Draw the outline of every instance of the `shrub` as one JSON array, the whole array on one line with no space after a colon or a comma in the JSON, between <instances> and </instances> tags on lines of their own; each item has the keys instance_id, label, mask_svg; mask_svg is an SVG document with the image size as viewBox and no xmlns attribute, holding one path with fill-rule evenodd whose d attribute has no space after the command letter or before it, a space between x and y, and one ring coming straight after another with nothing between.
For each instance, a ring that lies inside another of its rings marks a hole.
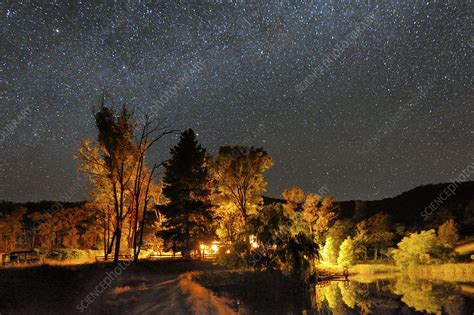
<instances>
[{"instance_id":1,"label":"shrub","mask_svg":"<svg viewBox=\"0 0 474 315\"><path fill-rule=\"evenodd\" d=\"M453 254L453 249L441 243L433 229L428 231L421 231L418 233L413 233L408 236L403 238L398 244L398 249L394 249L392 252L393 258L398 266L406 267L411 266L422 265L446 262L449 261Z\"/></svg>"},{"instance_id":2,"label":"shrub","mask_svg":"<svg viewBox=\"0 0 474 315\"><path fill-rule=\"evenodd\" d=\"M88 250L75 249L71 249L59 248L60 249L55 249L47 253L45 257L48 258L58 260L76 259L81 258L86 258L93 257L96 255L96 251Z\"/></svg>"}]
</instances>

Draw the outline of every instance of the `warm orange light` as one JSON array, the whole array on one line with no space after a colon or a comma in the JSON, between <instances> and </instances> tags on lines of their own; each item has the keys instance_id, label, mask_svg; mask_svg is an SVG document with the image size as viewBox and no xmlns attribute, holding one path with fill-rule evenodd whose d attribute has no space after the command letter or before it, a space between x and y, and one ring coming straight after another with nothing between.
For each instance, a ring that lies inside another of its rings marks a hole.
<instances>
[{"instance_id":1,"label":"warm orange light","mask_svg":"<svg viewBox=\"0 0 474 315\"><path fill-rule=\"evenodd\" d=\"M252 235L250 235L249 241L252 248L254 248L254 249L258 247L257 239L256 236Z\"/></svg>"}]
</instances>

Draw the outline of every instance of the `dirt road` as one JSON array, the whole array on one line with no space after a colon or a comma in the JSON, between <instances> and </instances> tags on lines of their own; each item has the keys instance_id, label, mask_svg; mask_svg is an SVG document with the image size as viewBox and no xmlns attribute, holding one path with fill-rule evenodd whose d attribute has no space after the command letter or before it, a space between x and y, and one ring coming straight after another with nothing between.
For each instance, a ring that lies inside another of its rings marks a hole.
<instances>
[{"instance_id":1,"label":"dirt road","mask_svg":"<svg viewBox=\"0 0 474 315\"><path fill-rule=\"evenodd\" d=\"M192 280L192 272L217 269L209 263L190 261L178 261L176 262L146 262L135 265L112 266L111 264L101 264L71 267L57 267L45 266L15 269L0 270L0 314L6 314L190 314L235 314L226 300L217 297L212 293Z\"/></svg>"}]
</instances>

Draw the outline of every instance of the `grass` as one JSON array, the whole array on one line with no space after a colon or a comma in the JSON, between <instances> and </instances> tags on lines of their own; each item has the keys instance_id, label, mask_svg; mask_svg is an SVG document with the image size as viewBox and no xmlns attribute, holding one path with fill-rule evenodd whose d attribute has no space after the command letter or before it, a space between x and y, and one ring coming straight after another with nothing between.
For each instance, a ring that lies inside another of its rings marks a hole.
<instances>
[{"instance_id":1,"label":"grass","mask_svg":"<svg viewBox=\"0 0 474 315\"><path fill-rule=\"evenodd\" d=\"M454 282L474 282L474 263L450 263L434 265L419 265L406 268L402 268L393 264L383 263L378 263L367 264L358 264L349 268L349 273L352 277L356 275L365 276L382 275L382 278L389 274L401 273L413 277ZM316 266L317 271L321 274L341 274L344 268L334 265L325 265L321 264Z\"/></svg>"},{"instance_id":2,"label":"grass","mask_svg":"<svg viewBox=\"0 0 474 315\"><path fill-rule=\"evenodd\" d=\"M349 273L352 275L372 275L381 274L402 273L412 277L445 281L452 282L474 282L474 263L447 263L449 264L431 265L421 265L405 268L401 268L395 265L385 264L359 264L349 268Z\"/></svg>"},{"instance_id":3,"label":"grass","mask_svg":"<svg viewBox=\"0 0 474 315\"><path fill-rule=\"evenodd\" d=\"M318 274L342 274L344 269L341 266L328 264L316 264L316 266L315 267Z\"/></svg>"},{"instance_id":4,"label":"grass","mask_svg":"<svg viewBox=\"0 0 474 315\"><path fill-rule=\"evenodd\" d=\"M349 268L349 274L370 274L389 273L393 273L400 272L401 271L399 267L395 265L387 264L358 264Z\"/></svg>"}]
</instances>

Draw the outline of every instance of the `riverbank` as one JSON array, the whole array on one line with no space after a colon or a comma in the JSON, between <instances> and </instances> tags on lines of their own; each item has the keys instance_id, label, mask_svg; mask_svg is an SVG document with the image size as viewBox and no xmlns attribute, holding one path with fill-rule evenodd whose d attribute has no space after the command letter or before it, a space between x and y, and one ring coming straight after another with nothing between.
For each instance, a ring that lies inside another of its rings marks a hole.
<instances>
[{"instance_id":1,"label":"riverbank","mask_svg":"<svg viewBox=\"0 0 474 315\"><path fill-rule=\"evenodd\" d=\"M449 264L429 265L420 265L406 268L402 268L393 264L358 264L353 266L348 269L349 277L357 275L397 274L405 274L411 277L417 277L427 279L439 280L455 282L474 282L474 263L447 263ZM340 274L344 271L342 267L330 265L318 265L317 268L318 272L322 274Z\"/></svg>"}]
</instances>

